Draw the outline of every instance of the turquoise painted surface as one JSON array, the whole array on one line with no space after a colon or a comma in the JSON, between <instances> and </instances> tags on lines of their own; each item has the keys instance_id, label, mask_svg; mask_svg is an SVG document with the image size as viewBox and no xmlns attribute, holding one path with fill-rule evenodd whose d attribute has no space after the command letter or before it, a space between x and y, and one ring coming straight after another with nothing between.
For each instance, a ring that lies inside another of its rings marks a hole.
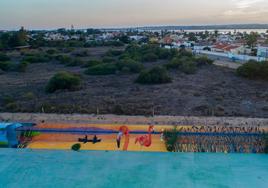
<instances>
[{"instance_id":1,"label":"turquoise painted surface","mask_svg":"<svg viewBox=\"0 0 268 188\"><path fill-rule=\"evenodd\" d=\"M169 187L174 188L201 187L222 188L232 187L237 188L268 188L268 155L240 154L210 154L162 153L143 153L121 152L108 152L86 151L81 152L63 151L57 151L2 149L0 151L0 187L11 188L30 188L34 187L39 188L55 187L74 188L74 187L81 188L87 187L92 188L130 188Z\"/></svg>"}]
</instances>

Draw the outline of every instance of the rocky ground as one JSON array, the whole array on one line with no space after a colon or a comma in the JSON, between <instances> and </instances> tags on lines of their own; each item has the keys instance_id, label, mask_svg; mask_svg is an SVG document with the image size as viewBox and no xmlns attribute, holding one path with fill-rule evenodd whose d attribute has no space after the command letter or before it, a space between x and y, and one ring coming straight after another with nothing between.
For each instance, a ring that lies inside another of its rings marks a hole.
<instances>
[{"instance_id":1,"label":"rocky ground","mask_svg":"<svg viewBox=\"0 0 268 188\"><path fill-rule=\"evenodd\" d=\"M122 114L127 115L174 115L209 116L213 115L218 116L230 116L263 117L268 118L268 83L264 81L257 81L249 80L236 76L235 70L214 65L200 68L196 74L191 75L187 75L177 71L171 71L170 73L173 79L173 83L161 85L141 85L134 83L138 75L121 74L105 76L88 76L82 73L84 69L77 67L69 67L53 62L48 63L31 64L25 73L21 73L9 72L0 74L0 111L25 112L76 113ZM83 87L80 91L70 92L57 92L53 94L47 94L44 89L48 81L54 74L61 70L65 70L83 74ZM7 108L4 104L6 96L11 97L15 105ZM91 54L98 56L105 52L106 49L95 49ZM150 66L166 63L164 62L155 62L145 65Z\"/></svg>"}]
</instances>

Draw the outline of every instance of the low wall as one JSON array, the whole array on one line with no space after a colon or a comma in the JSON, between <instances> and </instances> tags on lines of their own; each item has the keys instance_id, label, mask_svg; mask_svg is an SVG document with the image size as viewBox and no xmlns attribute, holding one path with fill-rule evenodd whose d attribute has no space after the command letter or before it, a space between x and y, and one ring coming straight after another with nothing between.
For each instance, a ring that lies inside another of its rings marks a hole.
<instances>
[{"instance_id":1,"label":"low wall","mask_svg":"<svg viewBox=\"0 0 268 188\"><path fill-rule=\"evenodd\" d=\"M146 124L163 125L186 125L193 126L191 125L218 126L255 126L268 127L268 119L256 118L230 117L195 117L173 116L157 116L153 117L137 116L128 116L106 115L93 115L71 114L54 114L32 113L0 113L0 121L23 122L39 123L43 122L64 123L89 124L129 124L142 125Z\"/></svg>"},{"instance_id":2,"label":"low wall","mask_svg":"<svg viewBox=\"0 0 268 188\"><path fill-rule=\"evenodd\" d=\"M226 53L214 52L202 50L196 50L195 53L198 54L208 55L220 57L225 58L229 58L231 60L233 59L238 60L244 62L246 62L250 60L254 60L259 62L261 61L265 61L266 59L266 58L254 56L244 55L235 54L231 53Z\"/></svg>"}]
</instances>

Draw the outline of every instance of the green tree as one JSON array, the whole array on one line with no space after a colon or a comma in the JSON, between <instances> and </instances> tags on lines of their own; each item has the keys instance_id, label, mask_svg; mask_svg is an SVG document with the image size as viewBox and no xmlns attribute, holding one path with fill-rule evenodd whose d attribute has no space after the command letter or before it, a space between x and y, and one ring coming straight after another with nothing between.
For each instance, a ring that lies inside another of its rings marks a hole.
<instances>
[{"instance_id":1,"label":"green tree","mask_svg":"<svg viewBox=\"0 0 268 188\"><path fill-rule=\"evenodd\" d=\"M218 37L219 33L218 29L217 31L216 29L214 32L215 37Z\"/></svg>"},{"instance_id":2,"label":"green tree","mask_svg":"<svg viewBox=\"0 0 268 188\"><path fill-rule=\"evenodd\" d=\"M248 35L247 35L245 39L246 39L246 44L252 48L256 45L258 36L258 33L254 32L252 32Z\"/></svg>"},{"instance_id":3,"label":"green tree","mask_svg":"<svg viewBox=\"0 0 268 188\"><path fill-rule=\"evenodd\" d=\"M3 33L2 35L1 33L0 40L2 45L2 49L4 49L8 48L9 44L8 46L9 42L11 36L10 33Z\"/></svg>"},{"instance_id":4,"label":"green tree","mask_svg":"<svg viewBox=\"0 0 268 188\"><path fill-rule=\"evenodd\" d=\"M56 31L59 33L63 35L64 35L68 34L67 30L64 28L60 28Z\"/></svg>"},{"instance_id":5,"label":"green tree","mask_svg":"<svg viewBox=\"0 0 268 188\"><path fill-rule=\"evenodd\" d=\"M137 83L144 84L159 84L170 83L172 80L165 68L159 67L158 66L156 67L151 68L153 69L142 71L136 81Z\"/></svg>"},{"instance_id":6,"label":"green tree","mask_svg":"<svg viewBox=\"0 0 268 188\"><path fill-rule=\"evenodd\" d=\"M195 33L191 32L189 34L189 41L193 41L196 42L197 41L197 37L196 37Z\"/></svg>"},{"instance_id":7,"label":"green tree","mask_svg":"<svg viewBox=\"0 0 268 188\"><path fill-rule=\"evenodd\" d=\"M207 31L203 32L202 32L199 34L200 36L203 40L209 37L209 32Z\"/></svg>"},{"instance_id":8,"label":"green tree","mask_svg":"<svg viewBox=\"0 0 268 188\"><path fill-rule=\"evenodd\" d=\"M97 34L101 34L101 31L97 29L95 29L89 28L88 30L87 28L87 33L88 35Z\"/></svg>"},{"instance_id":9,"label":"green tree","mask_svg":"<svg viewBox=\"0 0 268 188\"><path fill-rule=\"evenodd\" d=\"M209 31L206 30L204 34L206 37L206 38L209 37Z\"/></svg>"},{"instance_id":10,"label":"green tree","mask_svg":"<svg viewBox=\"0 0 268 188\"><path fill-rule=\"evenodd\" d=\"M119 40L124 43L127 44L130 42L130 38L126 35L122 35L124 36L119 37Z\"/></svg>"},{"instance_id":11,"label":"green tree","mask_svg":"<svg viewBox=\"0 0 268 188\"><path fill-rule=\"evenodd\" d=\"M43 33L37 33L33 40L30 40L30 45L34 47L41 47L45 46L47 42L46 42L44 38L45 36L45 34Z\"/></svg>"},{"instance_id":12,"label":"green tree","mask_svg":"<svg viewBox=\"0 0 268 188\"><path fill-rule=\"evenodd\" d=\"M10 47L22 46L27 44L27 34L26 29L25 31L23 27L21 27L21 28L18 32L12 33L14 34L10 37L9 44Z\"/></svg>"}]
</instances>

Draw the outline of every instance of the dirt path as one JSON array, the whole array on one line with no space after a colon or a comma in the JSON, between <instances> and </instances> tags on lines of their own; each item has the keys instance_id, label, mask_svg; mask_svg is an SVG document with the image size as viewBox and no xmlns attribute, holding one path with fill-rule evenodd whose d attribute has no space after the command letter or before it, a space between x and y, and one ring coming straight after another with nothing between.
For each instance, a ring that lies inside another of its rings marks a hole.
<instances>
[{"instance_id":1,"label":"dirt path","mask_svg":"<svg viewBox=\"0 0 268 188\"><path fill-rule=\"evenodd\" d=\"M231 68L232 69L236 69L242 65L242 63L236 62L231 62L219 60L215 60L217 61L214 61L214 65L215 65L223 67Z\"/></svg>"}]
</instances>

